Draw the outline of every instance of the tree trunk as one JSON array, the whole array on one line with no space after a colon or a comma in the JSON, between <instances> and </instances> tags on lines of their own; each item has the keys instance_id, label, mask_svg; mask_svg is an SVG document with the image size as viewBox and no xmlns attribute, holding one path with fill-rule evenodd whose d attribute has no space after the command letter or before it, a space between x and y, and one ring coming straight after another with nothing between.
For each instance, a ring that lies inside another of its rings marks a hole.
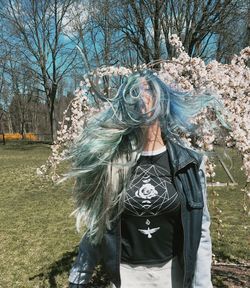
<instances>
[{"instance_id":1,"label":"tree trunk","mask_svg":"<svg viewBox=\"0 0 250 288\"><path fill-rule=\"evenodd\" d=\"M13 133L13 127L11 118L10 113L7 113L7 119L8 125L9 133Z\"/></svg>"},{"instance_id":2,"label":"tree trunk","mask_svg":"<svg viewBox=\"0 0 250 288\"><path fill-rule=\"evenodd\" d=\"M5 138L3 125L3 121L0 122L1 124L1 132L3 139L3 145L5 145ZM3 116L3 115L4 114L0 115L1 116L0 119L1 120Z\"/></svg>"},{"instance_id":3,"label":"tree trunk","mask_svg":"<svg viewBox=\"0 0 250 288\"><path fill-rule=\"evenodd\" d=\"M57 91L57 84L52 84L52 88L50 90L48 97L50 101L49 102L49 115L50 125L51 139L52 143L54 142L56 135L56 128L54 108L55 108L55 99Z\"/></svg>"}]
</instances>

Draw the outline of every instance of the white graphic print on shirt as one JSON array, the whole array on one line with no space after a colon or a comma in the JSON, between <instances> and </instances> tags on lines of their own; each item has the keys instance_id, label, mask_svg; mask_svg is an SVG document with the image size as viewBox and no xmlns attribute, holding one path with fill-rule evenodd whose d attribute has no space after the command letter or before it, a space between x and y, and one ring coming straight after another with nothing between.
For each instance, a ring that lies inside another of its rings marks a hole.
<instances>
[{"instance_id":1,"label":"white graphic print on shirt","mask_svg":"<svg viewBox=\"0 0 250 288\"><path fill-rule=\"evenodd\" d=\"M160 229L160 227L152 228L150 230L149 226L146 230L144 229L139 229L137 230L144 234L148 236L148 238L152 238L152 234L156 232L156 231ZM150 223L151 223L149 219L147 219L145 223L146 225L150 225Z\"/></svg>"},{"instance_id":2,"label":"white graphic print on shirt","mask_svg":"<svg viewBox=\"0 0 250 288\"><path fill-rule=\"evenodd\" d=\"M162 167L157 165L142 164L142 165L137 166L131 179L126 196L125 201L126 210L132 214L138 216L155 216L161 213L165 210L170 211L177 206L172 207L171 206L175 201L177 197L177 193L174 189L170 189L173 185L169 176L170 172Z\"/></svg>"},{"instance_id":3,"label":"white graphic print on shirt","mask_svg":"<svg viewBox=\"0 0 250 288\"><path fill-rule=\"evenodd\" d=\"M144 229L139 229L137 230L144 234L148 236L148 238L152 238L152 234L156 232L156 231L160 229L160 227L152 228L151 230L149 227L145 230L146 229L142 230Z\"/></svg>"}]
</instances>

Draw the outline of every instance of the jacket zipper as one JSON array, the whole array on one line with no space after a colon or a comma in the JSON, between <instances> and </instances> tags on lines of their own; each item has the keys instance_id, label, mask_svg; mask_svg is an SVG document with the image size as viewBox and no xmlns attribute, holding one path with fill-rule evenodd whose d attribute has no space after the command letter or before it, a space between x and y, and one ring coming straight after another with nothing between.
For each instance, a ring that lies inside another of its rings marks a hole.
<instances>
[{"instance_id":1,"label":"jacket zipper","mask_svg":"<svg viewBox=\"0 0 250 288\"><path fill-rule=\"evenodd\" d=\"M173 178L175 185L176 188L178 192L181 197L181 221L183 229L183 234L184 238L183 245L183 251L184 267L185 269L184 270L183 287L184 288L184 281L186 277L186 254L185 252L186 248L185 250L186 240L186 233L184 229L183 213L183 209L184 201L185 200L181 191L179 191L176 181L176 172L174 172Z\"/></svg>"},{"instance_id":2,"label":"jacket zipper","mask_svg":"<svg viewBox=\"0 0 250 288\"><path fill-rule=\"evenodd\" d=\"M118 273L119 277L120 285L121 287L121 278L120 271L121 255L121 244L122 246L121 239L121 217L119 220L118 238L118 245L117 245L119 249L118 258L118 267L119 275Z\"/></svg>"}]
</instances>

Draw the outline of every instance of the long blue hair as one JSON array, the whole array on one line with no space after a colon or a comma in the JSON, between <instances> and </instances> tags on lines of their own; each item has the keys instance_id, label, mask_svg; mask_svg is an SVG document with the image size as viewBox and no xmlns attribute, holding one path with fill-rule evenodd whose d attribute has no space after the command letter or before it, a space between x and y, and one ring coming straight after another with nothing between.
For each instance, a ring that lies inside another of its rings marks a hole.
<instances>
[{"instance_id":1,"label":"long blue hair","mask_svg":"<svg viewBox=\"0 0 250 288\"><path fill-rule=\"evenodd\" d=\"M74 212L78 230L83 222L86 226L86 232L94 244L100 242L106 229L110 229L113 223L123 210L124 199L131 170L143 149L145 136L145 127L149 126L159 120L161 130L167 139L174 138L181 143L176 131L187 133L195 133L196 127L190 119L201 112L204 107L212 107L221 123L226 125L221 115L222 105L215 96L209 93L205 93L199 96L172 88L161 80L153 71L147 71L133 73L127 77L119 88L117 93L111 100L102 96L100 100L108 102L108 107L90 119L87 124L82 130L78 138L72 145L69 156L73 163L72 169L64 178L76 177L74 189L74 194L77 208ZM145 79L153 99L153 104L149 112L146 108L141 85L141 79Z\"/></svg>"}]
</instances>

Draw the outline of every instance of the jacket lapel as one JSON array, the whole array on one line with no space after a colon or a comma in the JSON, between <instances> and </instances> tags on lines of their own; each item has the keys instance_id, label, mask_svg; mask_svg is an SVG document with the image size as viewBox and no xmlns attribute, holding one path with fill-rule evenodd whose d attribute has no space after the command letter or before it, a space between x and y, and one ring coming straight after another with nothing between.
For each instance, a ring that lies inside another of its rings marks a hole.
<instances>
[{"instance_id":1,"label":"jacket lapel","mask_svg":"<svg viewBox=\"0 0 250 288\"><path fill-rule=\"evenodd\" d=\"M197 164L199 166L202 160L202 155L195 151L185 147L181 146L180 144L173 140L169 139L167 139L166 143L169 153L170 161L173 171L174 174L178 171L186 166L191 163Z\"/></svg>"}]
</instances>

